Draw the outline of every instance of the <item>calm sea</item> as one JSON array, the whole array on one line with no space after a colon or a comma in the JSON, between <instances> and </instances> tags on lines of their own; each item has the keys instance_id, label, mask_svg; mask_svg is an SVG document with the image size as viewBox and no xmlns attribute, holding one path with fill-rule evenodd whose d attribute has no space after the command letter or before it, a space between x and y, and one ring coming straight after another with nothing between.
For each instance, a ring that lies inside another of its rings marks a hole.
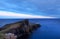
<instances>
[{"instance_id":1,"label":"calm sea","mask_svg":"<svg viewBox=\"0 0 60 39\"><path fill-rule=\"evenodd\" d=\"M29 36L29 39L60 39L60 19L30 19L29 18L30 22L34 23L38 23L41 24L41 27L39 28L35 31ZM0 27L1 27L6 24L12 23L23 20L21 19L0 19Z\"/></svg>"}]
</instances>

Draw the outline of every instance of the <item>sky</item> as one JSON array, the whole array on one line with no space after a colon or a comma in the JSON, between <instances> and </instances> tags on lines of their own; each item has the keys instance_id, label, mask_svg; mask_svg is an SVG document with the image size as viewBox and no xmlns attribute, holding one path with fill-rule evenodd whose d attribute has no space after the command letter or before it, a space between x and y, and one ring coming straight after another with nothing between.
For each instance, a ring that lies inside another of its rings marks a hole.
<instances>
[{"instance_id":1,"label":"sky","mask_svg":"<svg viewBox=\"0 0 60 39\"><path fill-rule=\"evenodd\" d=\"M0 0L0 18L29 18L30 17L30 18L35 18L36 17L37 18L38 17L38 18L60 18L60 0ZM11 15L10 13L12 13ZM4 13L4 12L6 12ZM4 15L4 14L6 14ZM18 15L18 14L20 14ZM6 15L7 14L7 15ZM10 15L9 14L10 14ZM22 15L23 14L23 15ZM9 16L8 15L9 15ZM13 15L13 16L12 16ZM16 15L16 16L15 16ZM20 16L19 16L20 15Z\"/></svg>"}]
</instances>

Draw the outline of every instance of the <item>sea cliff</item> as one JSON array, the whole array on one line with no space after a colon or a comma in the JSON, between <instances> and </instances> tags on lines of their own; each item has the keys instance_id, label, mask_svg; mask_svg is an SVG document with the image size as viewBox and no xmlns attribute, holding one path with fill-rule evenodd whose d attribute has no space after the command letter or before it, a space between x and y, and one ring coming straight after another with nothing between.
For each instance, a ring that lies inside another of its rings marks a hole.
<instances>
[{"instance_id":1,"label":"sea cliff","mask_svg":"<svg viewBox=\"0 0 60 39\"><path fill-rule=\"evenodd\" d=\"M4 25L1 29L0 27L0 38L2 39L4 39L5 36L3 35L7 33L12 33L16 35L17 37L17 39L20 39L22 37L20 36L27 35L28 35L35 30L40 27L42 26L40 24L30 23L28 19L27 19L13 23ZM3 37L4 38L2 38L2 37Z\"/></svg>"}]
</instances>

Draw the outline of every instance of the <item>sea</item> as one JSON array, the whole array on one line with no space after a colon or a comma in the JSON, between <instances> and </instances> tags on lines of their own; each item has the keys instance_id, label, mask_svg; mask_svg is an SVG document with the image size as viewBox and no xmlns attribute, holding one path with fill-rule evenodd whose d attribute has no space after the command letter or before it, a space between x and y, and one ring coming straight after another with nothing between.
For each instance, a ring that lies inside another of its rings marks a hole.
<instances>
[{"instance_id":1,"label":"sea","mask_svg":"<svg viewBox=\"0 0 60 39\"><path fill-rule=\"evenodd\" d=\"M60 39L60 19L30 19L28 20L32 23L38 23L42 26L36 30L30 35L28 39ZM17 22L25 19L0 19L0 28L7 24L8 24L12 23Z\"/></svg>"}]
</instances>

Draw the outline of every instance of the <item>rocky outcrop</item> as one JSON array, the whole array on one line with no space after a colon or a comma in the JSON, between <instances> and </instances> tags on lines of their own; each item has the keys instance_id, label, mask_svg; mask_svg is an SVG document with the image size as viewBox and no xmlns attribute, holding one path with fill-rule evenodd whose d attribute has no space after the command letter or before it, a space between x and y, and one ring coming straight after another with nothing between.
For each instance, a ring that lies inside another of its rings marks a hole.
<instances>
[{"instance_id":1,"label":"rocky outcrop","mask_svg":"<svg viewBox=\"0 0 60 39\"><path fill-rule=\"evenodd\" d=\"M24 19L26 20L20 21L15 23L7 24L1 28L0 32L5 33L3 34L8 33L12 33L16 35L17 35L17 39L26 34L32 33L31 32L39 27L41 27L41 25L39 24L30 24L29 20L28 19Z\"/></svg>"}]
</instances>

